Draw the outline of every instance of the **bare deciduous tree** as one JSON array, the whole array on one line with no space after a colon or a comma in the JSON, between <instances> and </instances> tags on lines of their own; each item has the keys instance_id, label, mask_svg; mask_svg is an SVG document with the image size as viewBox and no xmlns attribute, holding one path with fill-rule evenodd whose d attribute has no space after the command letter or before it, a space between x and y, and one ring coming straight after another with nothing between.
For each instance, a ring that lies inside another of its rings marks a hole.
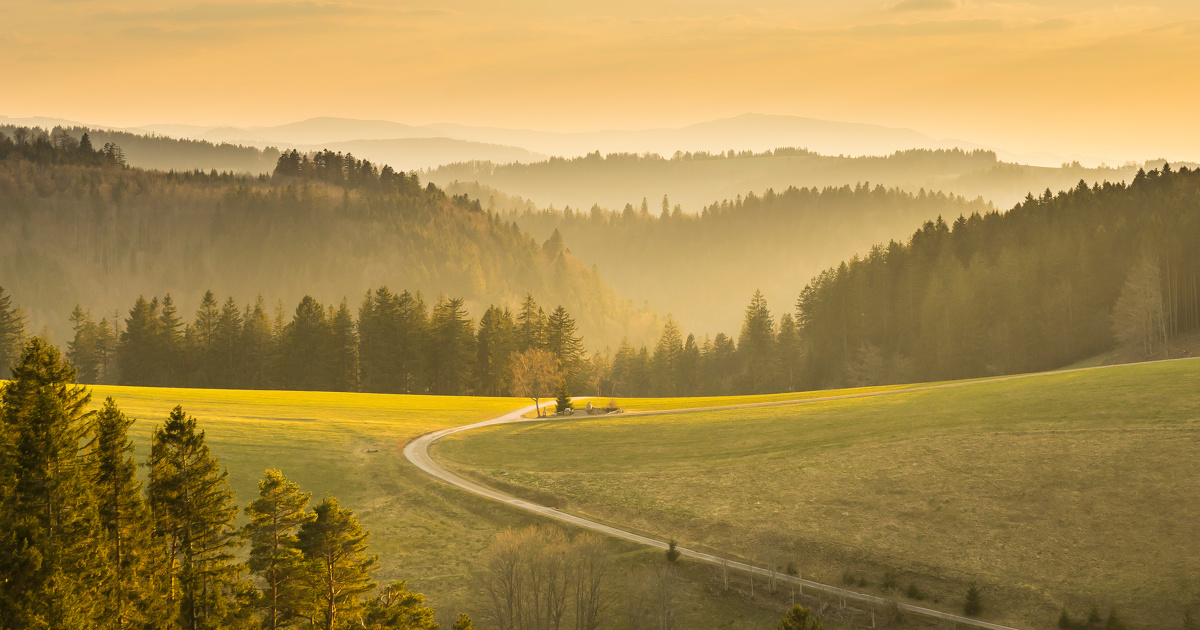
<instances>
[{"instance_id":1,"label":"bare deciduous tree","mask_svg":"<svg viewBox=\"0 0 1200 630\"><path fill-rule=\"evenodd\" d=\"M554 390L564 379L560 361L551 353L540 349L530 349L523 352L513 354L511 359L513 380L511 387L513 395L531 398L537 407L539 416L544 415L540 406L540 399L551 396Z\"/></svg>"},{"instance_id":2,"label":"bare deciduous tree","mask_svg":"<svg viewBox=\"0 0 1200 630\"><path fill-rule=\"evenodd\" d=\"M598 536L587 534L569 540L562 530L555 527L532 527L519 531L507 530L498 534L484 557L483 590L491 604L490 618L500 630L557 630L573 627L577 630L595 630L600 624L609 604L609 559Z\"/></svg>"}]
</instances>

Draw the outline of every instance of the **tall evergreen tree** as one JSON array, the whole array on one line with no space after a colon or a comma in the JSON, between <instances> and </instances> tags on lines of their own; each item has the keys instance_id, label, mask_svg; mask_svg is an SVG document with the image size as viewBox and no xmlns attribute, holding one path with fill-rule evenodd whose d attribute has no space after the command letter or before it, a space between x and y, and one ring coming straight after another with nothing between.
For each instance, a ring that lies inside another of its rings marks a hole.
<instances>
[{"instance_id":1,"label":"tall evergreen tree","mask_svg":"<svg viewBox=\"0 0 1200 630\"><path fill-rule=\"evenodd\" d=\"M314 508L315 519L300 526L298 537L298 546L309 566L308 580L313 606L310 612L310 620L314 626L323 630L335 630L341 621L356 612L361 605L361 596L375 588L376 584L371 581L371 573L376 561L375 556L366 556L368 532L363 531L352 511L340 508L336 499L329 496Z\"/></svg>"},{"instance_id":2,"label":"tall evergreen tree","mask_svg":"<svg viewBox=\"0 0 1200 630\"><path fill-rule=\"evenodd\" d=\"M775 338L774 323L767 306L766 300L760 291L756 291L746 310L745 318L738 341L738 351L745 369L746 391L753 393L765 393L773 386L772 377L775 372Z\"/></svg>"},{"instance_id":3,"label":"tall evergreen tree","mask_svg":"<svg viewBox=\"0 0 1200 630\"><path fill-rule=\"evenodd\" d=\"M242 342L242 336L244 325L241 312L233 298L229 297L222 306L217 319L212 341L211 383L220 388L233 388L244 381L241 369L244 362L242 358L245 348Z\"/></svg>"},{"instance_id":4,"label":"tall evergreen tree","mask_svg":"<svg viewBox=\"0 0 1200 630\"><path fill-rule=\"evenodd\" d=\"M159 374L157 384L173 386L182 386L188 384L189 371L194 370L195 366L189 364L185 346L185 326L169 293L163 296L157 327L153 330L155 335L153 344L157 355L150 360Z\"/></svg>"},{"instance_id":5,"label":"tall evergreen tree","mask_svg":"<svg viewBox=\"0 0 1200 630\"><path fill-rule=\"evenodd\" d=\"M274 364L272 360L275 350L275 340L265 302L260 294L252 310L248 309L243 317L242 345L245 349L244 362L241 372L244 377L243 386L253 389L265 389L274 385L276 381L273 368Z\"/></svg>"},{"instance_id":6,"label":"tall evergreen tree","mask_svg":"<svg viewBox=\"0 0 1200 630\"><path fill-rule=\"evenodd\" d=\"M88 436L93 413L86 410L91 396L84 387L73 384L77 370L62 360L58 350L35 337L26 346L19 363L12 368L12 379L0 392L0 434L4 438L0 461L0 566L5 570L0 585L0 610L7 628L91 629L100 618L101 608L95 585L103 579L104 565L99 562L93 545L102 538L96 503L89 489L87 463L81 444Z\"/></svg>"},{"instance_id":7,"label":"tall evergreen tree","mask_svg":"<svg viewBox=\"0 0 1200 630\"><path fill-rule=\"evenodd\" d=\"M675 396L679 394L677 384L680 359L683 349L683 342L679 327L672 318L668 318L653 354L651 361L651 391L654 396Z\"/></svg>"},{"instance_id":8,"label":"tall evergreen tree","mask_svg":"<svg viewBox=\"0 0 1200 630\"><path fill-rule=\"evenodd\" d=\"M333 387L331 354L333 349L331 329L324 309L312 296L305 296L297 306L292 321L288 323L283 332L282 347L283 371L282 375L284 388L300 390L329 390Z\"/></svg>"},{"instance_id":9,"label":"tall evergreen tree","mask_svg":"<svg viewBox=\"0 0 1200 630\"><path fill-rule=\"evenodd\" d=\"M93 321L89 312L85 311L77 304L71 315L72 328L74 333L72 341L68 343L67 357L76 369L78 381L82 383L97 383L99 378L102 348L97 324Z\"/></svg>"},{"instance_id":10,"label":"tall evergreen tree","mask_svg":"<svg viewBox=\"0 0 1200 630\"><path fill-rule=\"evenodd\" d=\"M351 392L358 391L360 382L359 361L359 340L354 319L349 309L347 301L343 299L335 312L331 306L330 319L330 328L332 387L335 391Z\"/></svg>"},{"instance_id":11,"label":"tall evergreen tree","mask_svg":"<svg viewBox=\"0 0 1200 630\"><path fill-rule=\"evenodd\" d=\"M527 293L516 317L517 335L517 346L516 351L521 352L531 349L545 349L545 335L546 317L543 310L537 304L532 295Z\"/></svg>"},{"instance_id":12,"label":"tall evergreen tree","mask_svg":"<svg viewBox=\"0 0 1200 630\"><path fill-rule=\"evenodd\" d=\"M468 382L475 353L473 325L467 315L461 298L448 299L440 297L434 307L430 323L429 351L428 356L431 391L439 394L458 395L463 393Z\"/></svg>"},{"instance_id":13,"label":"tall evergreen tree","mask_svg":"<svg viewBox=\"0 0 1200 630\"><path fill-rule=\"evenodd\" d=\"M10 296L5 293L3 287L0 287L0 379L8 378L10 366L14 365L21 354L21 345L24 339L25 331L25 324L24 317L19 308L13 304Z\"/></svg>"},{"instance_id":14,"label":"tall evergreen tree","mask_svg":"<svg viewBox=\"0 0 1200 630\"><path fill-rule=\"evenodd\" d=\"M307 509L310 495L302 492L296 484L288 481L279 470L267 470L264 477L259 483L259 496L244 509L250 521L242 531L250 543L248 567L264 584L256 605L263 613L262 628L274 630L290 625L303 609L305 564L298 546L297 529L314 519L315 515Z\"/></svg>"},{"instance_id":15,"label":"tall evergreen tree","mask_svg":"<svg viewBox=\"0 0 1200 630\"><path fill-rule=\"evenodd\" d=\"M150 386L161 384L161 373L158 363L161 349L159 345L159 308L157 298L147 301L143 296L139 296L125 321L124 330L121 334L117 354L121 372L120 384Z\"/></svg>"},{"instance_id":16,"label":"tall evergreen tree","mask_svg":"<svg viewBox=\"0 0 1200 630\"><path fill-rule=\"evenodd\" d=\"M137 476L137 466L133 456L134 446L126 433L134 421L121 412L112 398L108 398L96 417L94 441L91 456L90 482L94 493L103 534L99 550L107 569L97 585L100 602L99 627L120 630L155 626L162 612L162 582L156 572L151 543L151 523L147 507L142 497L142 485Z\"/></svg>"},{"instance_id":17,"label":"tall evergreen tree","mask_svg":"<svg viewBox=\"0 0 1200 630\"><path fill-rule=\"evenodd\" d=\"M212 387L218 382L220 369L220 349L218 345L218 333L221 312L218 301L212 291L208 290L204 294L197 309L194 322L187 330L189 337L187 341L188 351L194 359L192 383L204 387Z\"/></svg>"},{"instance_id":18,"label":"tall evergreen tree","mask_svg":"<svg viewBox=\"0 0 1200 630\"><path fill-rule=\"evenodd\" d=\"M480 319L477 336L475 364L474 368L476 393L489 396L501 396L507 393L511 379L511 354L516 351L515 324L510 310L491 305Z\"/></svg>"},{"instance_id":19,"label":"tall evergreen tree","mask_svg":"<svg viewBox=\"0 0 1200 630\"><path fill-rule=\"evenodd\" d=\"M776 342L778 360L779 388L782 391L796 391L801 373L801 341L795 321L790 313L785 313L780 317L779 330Z\"/></svg>"},{"instance_id":20,"label":"tall evergreen tree","mask_svg":"<svg viewBox=\"0 0 1200 630\"><path fill-rule=\"evenodd\" d=\"M177 406L164 424L154 429L149 464L150 471L149 500L155 530L154 534L164 558L169 580L167 599L180 629L191 630L223 628L226 618L235 615L234 599L238 570L232 550L238 543L233 523L238 511L227 479L228 473L218 469L218 462L210 453L202 431L198 431L195 418L188 416Z\"/></svg>"},{"instance_id":21,"label":"tall evergreen tree","mask_svg":"<svg viewBox=\"0 0 1200 630\"><path fill-rule=\"evenodd\" d=\"M585 384L581 382L582 370L582 362L585 355L582 339L578 334L575 320L571 318L565 307L559 305L546 320L544 338L544 348L558 358L566 375L571 388L577 391L585 390Z\"/></svg>"}]
</instances>

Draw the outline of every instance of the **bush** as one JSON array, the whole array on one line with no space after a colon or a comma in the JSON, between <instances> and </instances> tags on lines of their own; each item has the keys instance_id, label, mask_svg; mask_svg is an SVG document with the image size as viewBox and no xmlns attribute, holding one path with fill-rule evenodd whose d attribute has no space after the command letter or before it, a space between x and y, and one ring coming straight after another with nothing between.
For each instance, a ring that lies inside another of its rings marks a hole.
<instances>
[{"instance_id":1,"label":"bush","mask_svg":"<svg viewBox=\"0 0 1200 630\"><path fill-rule=\"evenodd\" d=\"M1105 626L1106 630L1126 630L1125 622L1121 619L1115 608L1110 609L1110 613Z\"/></svg>"},{"instance_id":2,"label":"bush","mask_svg":"<svg viewBox=\"0 0 1200 630\"><path fill-rule=\"evenodd\" d=\"M786 567L785 571L788 576L798 577L799 573L798 569L794 562L789 561Z\"/></svg>"},{"instance_id":3,"label":"bush","mask_svg":"<svg viewBox=\"0 0 1200 630\"><path fill-rule=\"evenodd\" d=\"M884 573L882 584L882 588L886 590L896 588L897 584L894 574L890 571Z\"/></svg>"},{"instance_id":4,"label":"bush","mask_svg":"<svg viewBox=\"0 0 1200 630\"><path fill-rule=\"evenodd\" d=\"M914 583L910 583L906 592L906 596L910 599L920 601L924 599L925 595Z\"/></svg>"},{"instance_id":5,"label":"bush","mask_svg":"<svg viewBox=\"0 0 1200 630\"><path fill-rule=\"evenodd\" d=\"M799 605L795 605L787 612L777 627L780 630L824 630L821 620L807 609Z\"/></svg>"},{"instance_id":6,"label":"bush","mask_svg":"<svg viewBox=\"0 0 1200 630\"><path fill-rule=\"evenodd\" d=\"M983 611L980 593L978 585L972 582L969 586L963 608L964 614L971 616L979 615Z\"/></svg>"},{"instance_id":7,"label":"bush","mask_svg":"<svg viewBox=\"0 0 1200 630\"><path fill-rule=\"evenodd\" d=\"M853 585L858 581L848 570L843 572L842 580L843 584L848 585Z\"/></svg>"},{"instance_id":8,"label":"bush","mask_svg":"<svg viewBox=\"0 0 1200 630\"><path fill-rule=\"evenodd\" d=\"M1090 611L1088 618L1088 624L1098 624L1102 622L1102 619L1098 610L1097 606L1093 605Z\"/></svg>"},{"instance_id":9,"label":"bush","mask_svg":"<svg viewBox=\"0 0 1200 630\"><path fill-rule=\"evenodd\" d=\"M669 562L674 563L678 561L682 553L677 548L677 542L672 539L668 544L668 548L666 551L666 557Z\"/></svg>"},{"instance_id":10,"label":"bush","mask_svg":"<svg viewBox=\"0 0 1200 630\"><path fill-rule=\"evenodd\" d=\"M866 588L869 584L865 577L859 577L858 580L858 586Z\"/></svg>"},{"instance_id":11,"label":"bush","mask_svg":"<svg viewBox=\"0 0 1200 630\"><path fill-rule=\"evenodd\" d=\"M1067 610L1063 606L1058 622L1058 627L1063 630L1070 630L1074 625Z\"/></svg>"}]
</instances>

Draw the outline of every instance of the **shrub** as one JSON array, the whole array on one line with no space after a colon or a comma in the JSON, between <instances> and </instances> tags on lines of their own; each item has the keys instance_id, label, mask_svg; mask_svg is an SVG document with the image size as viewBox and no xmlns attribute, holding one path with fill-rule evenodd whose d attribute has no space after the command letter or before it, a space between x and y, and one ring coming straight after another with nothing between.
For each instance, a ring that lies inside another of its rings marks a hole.
<instances>
[{"instance_id":1,"label":"shrub","mask_svg":"<svg viewBox=\"0 0 1200 630\"><path fill-rule=\"evenodd\" d=\"M1102 620L1097 606L1093 605L1089 613L1088 620L1087 620L1089 624L1098 624L1102 622Z\"/></svg>"},{"instance_id":2,"label":"shrub","mask_svg":"<svg viewBox=\"0 0 1200 630\"><path fill-rule=\"evenodd\" d=\"M682 553L677 548L677 542L673 539L668 542L668 548L666 551L666 557L669 562L674 563L678 561Z\"/></svg>"},{"instance_id":3,"label":"shrub","mask_svg":"<svg viewBox=\"0 0 1200 630\"><path fill-rule=\"evenodd\" d=\"M1105 626L1106 630L1126 630L1125 622L1121 619L1115 608L1110 609L1110 613Z\"/></svg>"},{"instance_id":4,"label":"shrub","mask_svg":"<svg viewBox=\"0 0 1200 630\"><path fill-rule=\"evenodd\" d=\"M882 588L887 589L891 589L896 588L897 583L894 575L891 571L887 571L883 577Z\"/></svg>"},{"instance_id":5,"label":"shrub","mask_svg":"<svg viewBox=\"0 0 1200 630\"><path fill-rule=\"evenodd\" d=\"M787 612L777 627L780 630L824 630L821 620L807 609L799 605L795 605Z\"/></svg>"},{"instance_id":6,"label":"shrub","mask_svg":"<svg viewBox=\"0 0 1200 630\"><path fill-rule=\"evenodd\" d=\"M976 583L971 583L968 588L966 598L963 609L964 613L969 616L974 616L982 613L982 606L980 592Z\"/></svg>"},{"instance_id":7,"label":"shrub","mask_svg":"<svg viewBox=\"0 0 1200 630\"><path fill-rule=\"evenodd\" d=\"M1073 623L1068 612L1065 607L1062 608L1058 622L1058 627L1063 630L1069 630L1073 627Z\"/></svg>"},{"instance_id":8,"label":"shrub","mask_svg":"<svg viewBox=\"0 0 1200 630\"><path fill-rule=\"evenodd\" d=\"M859 577L858 582L858 586L861 587L867 587L869 584L865 577Z\"/></svg>"},{"instance_id":9,"label":"shrub","mask_svg":"<svg viewBox=\"0 0 1200 630\"><path fill-rule=\"evenodd\" d=\"M910 599L919 601L924 599L925 595L914 583L910 583L906 592L906 596Z\"/></svg>"},{"instance_id":10,"label":"shrub","mask_svg":"<svg viewBox=\"0 0 1200 630\"><path fill-rule=\"evenodd\" d=\"M842 580L843 584L848 585L853 585L858 581L848 570L843 572Z\"/></svg>"},{"instance_id":11,"label":"shrub","mask_svg":"<svg viewBox=\"0 0 1200 630\"><path fill-rule=\"evenodd\" d=\"M794 562L789 561L786 567L785 572L788 576L796 577L800 574Z\"/></svg>"}]
</instances>

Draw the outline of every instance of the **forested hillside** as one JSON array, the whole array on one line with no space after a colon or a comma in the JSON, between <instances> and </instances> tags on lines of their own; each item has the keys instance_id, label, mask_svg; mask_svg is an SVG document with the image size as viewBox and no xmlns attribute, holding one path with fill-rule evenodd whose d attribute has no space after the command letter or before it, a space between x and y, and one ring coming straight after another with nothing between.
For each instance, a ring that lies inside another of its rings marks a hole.
<instances>
[{"instance_id":1,"label":"forested hillside","mask_svg":"<svg viewBox=\"0 0 1200 630\"><path fill-rule=\"evenodd\" d=\"M769 189L761 195L751 194L705 207L697 216L672 209L669 199L627 207L621 212L530 211L508 216L535 234L549 233L551 240L561 239L580 260L597 265L602 276L623 294L637 301L646 300L661 312L673 314L684 328L704 334L738 329L740 308L758 288L772 304L790 304L804 284L821 270L879 242L903 237L915 226L940 215L950 217L990 211L991 205L939 193L911 193L867 184L820 189L790 187L778 193Z\"/></svg>"},{"instance_id":2,"label":"forested hillside","mask_svg":"<svg viewBox=\"0 0 1200 630\"><path fill-rule=\"evenodd\" d=\"M573 159L556 158L528 164L503 164L472 162L445 165L427 173L426 178L442 186L455 182L477 182L512 195L522 196L542 207L590 208L594 203L613 210L646 197L652 202L666 195L686 213L694 213L713 202L771 188L841 186L848 183L870 181L916 193L921 189L946 191L970 198L981 196L1000 207L1008 207L1023 198L1028 191L1071 188L1078 181L1126 181L1138 170L1136 166L1113 168L1085 168L1076 163L1057 168L1037 167L999 161L993 151L979 151L913 149L888 155L856 157L825 155L798 148L780 148L767 152L677 153L672 157L615 153L602 156L599 152Z\"/></svg>"},{"instance_id":3,"label":"forested hillside","mask_svg":"<svg viewBox=\"0 0 1200 630\"><path fill-rule=\"evenodd\" d=\"M231 173L163 172L121 167L117 158L101 164L94 149L85 155L69 138L54 142L42 132L0 140L0 277L7 292L26 310L33 332L48 326L62 339L75 304L81 304L99 315L128 306L140 295L172 295L181 303L193 303L209 288L219 295L264 296L271 305L278 300L294 304L307 293L324 302L357 299L372 287L390 285L423 292L431 301L441 294L463 298L467 309L480 314L490 304L515 307L528 292L543 303L566 306L578 319L581 333L596 344L614 342L626 334L645 339L653 317L630 306L558 243L539 244L514 224L485 211L465 197L451 197L433 185L422 186L416 177L329 152L310 160L291 153L296 169L283 159L279 176L242 177Z\"/></svg>"},{"instance_id":4,"label":"forested hillside","mask_svg":"<svg viewBox=\"0 0 1200 630\"><path fill-rule=\"evenodd\" d=\"M85 134L89 135L91 142L97 146L112 144L121 147L126 163L131 166L150 169L191 171L198 169L206 171L213 170L257 174L271 172L280 154L279 150L269 147L264 149L227 143L215 143L199 140L179 139L163 136L138 134L124 131L78 127L64 128L59 127L51 132L56 139L72 138L77 141ZM14 126L0 126L0 132L10 137L21 135L35 135L42 132Z\"/></svg>"},{"instance_id":5,"label":"forested hillside","mask_svg":"<svg viewBox=\"0 0 1200 630\"><path fill-rule=\"evenodd\" d=\"M803 341L803 380L810 385L947 379L1058 368L1125 343L1146 357L1170 357L1170 341L1200 324L1200 171L1163 166L1162 170L1139 171L1130 184L1080 185L1057 195L1031 196L1008 212L971 213L950 223L930 220L905 243L892 242L819 275L804 289L797 303L797 321Z\"/></svg>"}]
</instances>

